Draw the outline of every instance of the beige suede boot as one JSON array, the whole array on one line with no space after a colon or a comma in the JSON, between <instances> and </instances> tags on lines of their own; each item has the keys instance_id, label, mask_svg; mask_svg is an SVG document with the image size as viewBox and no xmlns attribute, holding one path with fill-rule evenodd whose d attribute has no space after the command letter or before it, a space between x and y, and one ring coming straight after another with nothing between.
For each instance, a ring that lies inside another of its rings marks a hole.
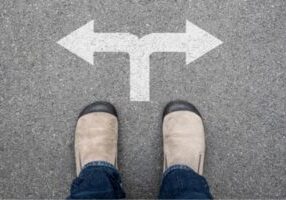
<instances>
[{"instance_id":1,"label":"beige suede boot","mask_svg":"<svg viewBox=\"0 0 286 200\"><path fill-rule=\"evenodd\" d=\"M168 104L165 108L163 118L163 135L164 157L164 170L173 165L186 165L202 176L203 170L204 159L205 153L205 137L203 124L200 113L198 111L193 105L187 102L181 101L175 101Z\"/></svg>"},{"instance_id":2,"label":"beige suede boot","mask_svg":"<svg viewBox=\"0 0 286 200\"><path fill-rule=\"evenodd\" d=\"M75 135L75 148L76 170L78 176L84 165L90 162L95 161L105 161L117 167L117 150L118 128L118 123L116 111L114 107L110 104L106 102L96 102L88 106L80 113L76 128Z\"/></svg>"}]
</instances>

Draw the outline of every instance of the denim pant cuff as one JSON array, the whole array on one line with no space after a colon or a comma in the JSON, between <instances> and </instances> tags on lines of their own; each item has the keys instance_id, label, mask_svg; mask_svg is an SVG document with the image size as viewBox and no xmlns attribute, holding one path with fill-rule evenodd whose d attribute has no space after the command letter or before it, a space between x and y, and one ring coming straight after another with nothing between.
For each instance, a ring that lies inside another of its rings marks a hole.
<instances>
[{"instance_id":1,"label":"denim pant cuff","mask_svg":"<svg viewBox=\"0 0 286 200\"><path fill-rule=\"evenodd\" d=\"M105 161L93 161L84 165L78 177L73 181L68 199L113 199L124 198L125 194L121 186L121 179L118 170L112 164Z\"/></svg>"},{"instance_id":2,"label":"denim pant cuff","mask_svg":"<svg viewBox=\"0 0 286 200\"><path fill-rule=\"evenodd\" d=\"M173 165L167 168L163 174L163 178L165 177L170 173L175 170L180 169L189 171L195 173L194 170L189 167L190 166L177 164L175 165Z\"/></svg>"},{"instance_id":3,"label":"denim pant cuff","mask_svg":"<svg viewBox=\"0 0 286 200\"><path fill-rule=\"evenodd\" d=\"M84 165L85 166L81 169L81 173L84 169L91 167L97 166L100 167L104 167L109 168L116 171L118 170L115 168L115 166L108 162L104 161L92 161L88 163Z\"/></svg>"},{"instance_id":4,"label":"denim pant cuff","mask_svg":"<svg viewBox=\"0 0 286 200\"><path fill-rule=\"evenodd\" d=\"M209 187L204 177L195 172L190 166L184 165L176 164L178 165L173 165L167 168L163 174L163 178L161 184L159 198L162 199L212 199L209 189Z\"/></svg>"}]
</instances>

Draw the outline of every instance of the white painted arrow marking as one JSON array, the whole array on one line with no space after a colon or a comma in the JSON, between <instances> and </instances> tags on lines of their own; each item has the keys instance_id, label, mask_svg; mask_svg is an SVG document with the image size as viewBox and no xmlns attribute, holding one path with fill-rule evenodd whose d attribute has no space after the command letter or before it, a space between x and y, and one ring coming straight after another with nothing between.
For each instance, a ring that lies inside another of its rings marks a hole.
<instances>
[{"instance_id":1,"label":"white painted arrow marking","mask_svg":"<svg viewBox=\"0 0 286 200\"><path fill-rule=\"evenodd\" d=\"M150 101L149 76L149 58L152 53L157 52L186 52L186 65L195 60L222 43L221 41L202 29L188 21L186 21L186 33L153 33L145 36L139 39L137 36L129 33L94 33L94 21L91 21L60 40L57 43L76 55L93 65L94 63L94 58L93 56L95 52L125 52L130 54L130 97L131 101Z\"/></svg>"}]
</instances>

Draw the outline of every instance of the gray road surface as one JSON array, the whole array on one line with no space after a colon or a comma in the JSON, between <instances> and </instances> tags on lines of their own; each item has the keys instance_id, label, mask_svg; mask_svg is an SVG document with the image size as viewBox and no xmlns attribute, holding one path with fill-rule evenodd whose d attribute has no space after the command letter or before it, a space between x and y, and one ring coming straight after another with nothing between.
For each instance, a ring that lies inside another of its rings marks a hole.
<instances>
[{"instance_id":1,"label":"gray road surface","mask_svg":"<svg viewBox=\"0 0 286 200\"><path fill-rule=\"evenodd\" d=\"M286 37L286 1L280 0L151 0L0 0L0 150L0 198L63 198L67 196L70 184L75 175L73 148L73 136L78 113L86 105L96 100L108 100L116 105L120 118L119 165L125 189L129 198L155 198L158 193L162 169L162 139L160 126L162 109L168 101L175 99L184 99L194 103L204 116L207 136L207 149L205 174L215 198L286 198L286 173L285 169L286 119L285 113L286 91ZM98 53L94 54L95 66L90 65L60 46L55 42L91 20L95 20L95 32L130 32L140 37L153 32L184 32L186 19L197 25L223 41L222 45L197 60L186 66L184 53L154 53L151 57L151 102L129 102L129 58L127 54L107 53Z\"/></svg>"}]
</instances>

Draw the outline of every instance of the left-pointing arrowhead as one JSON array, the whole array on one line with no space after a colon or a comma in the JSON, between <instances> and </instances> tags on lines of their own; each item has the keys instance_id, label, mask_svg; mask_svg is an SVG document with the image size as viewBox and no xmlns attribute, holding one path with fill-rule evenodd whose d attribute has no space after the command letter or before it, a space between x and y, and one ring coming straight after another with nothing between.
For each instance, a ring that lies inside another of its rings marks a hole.
<instances>
[{"instance_id":1,"label":"left-pointing arrowhead","mask_svg":"<svg viewBox=\"0 0 286 200\"><path fill-rule=\"evenodd\" d=\"M223 43L223 42L197 26L187 20L186 23L186 28L187 40L188 44L187 47L188 49L186 53L186 64L188 64L193 61L202 56L206 53Z\"/></svg>"},{"instance_id":2,"label":"left-pointing arrowhead","mask_svg":"<svg viewBox=\"0 0 286 200\"><path fill-rule=\"evenodd\" d=\"M94 63L94 56L93 58L94 51L92 45L92 41L94 37L94 22L93 20L76 30L71 33L57 42L57 43L76 55L93 65Z\"/></svg>"}]
</instances>

